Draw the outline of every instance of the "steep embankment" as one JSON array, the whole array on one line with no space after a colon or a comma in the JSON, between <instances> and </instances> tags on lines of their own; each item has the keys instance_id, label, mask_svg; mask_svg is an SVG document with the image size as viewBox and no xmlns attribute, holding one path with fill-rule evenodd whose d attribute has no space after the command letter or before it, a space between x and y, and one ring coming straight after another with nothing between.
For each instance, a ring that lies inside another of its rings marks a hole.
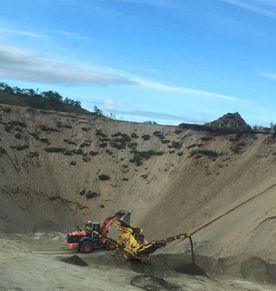
<instances>
[{"instance_id":1,"label":"steep embankment","mask_svg":"<svg viewBox=\"0 0 276 291\"><path fill-rule=\"evenodd\" d=\"M276 258L274 243L275 239L276 191L276 148L275 137L261 134L223 135L175 127L140 124L108 120L75 114L51 112L3 105L0 108L0 169L1 173L0 188L0 230L9 232L32 231L47 229L63 230L86 219L97 219L101 221L118 209L128 209L133 213L133 223L143 227L147 238L160 238L183 231L194 233L197 253L221 256L232 256L247 252L268 258ZM179 252L183 250L182 244L177 244L166 251Z\"/></svg>"}]
</instances>

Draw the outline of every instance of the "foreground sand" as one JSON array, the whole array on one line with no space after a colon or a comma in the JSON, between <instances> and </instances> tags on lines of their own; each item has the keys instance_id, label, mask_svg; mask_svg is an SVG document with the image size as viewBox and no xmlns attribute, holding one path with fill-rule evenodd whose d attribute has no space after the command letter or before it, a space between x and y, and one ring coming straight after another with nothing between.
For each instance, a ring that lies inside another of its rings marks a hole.
<instances>
[{"instance_id":1,"label":"foreground sand","mask_svg":"<svg viewBox=\"0 0 276 291\"><path fill-rule=\"evenodd\" d=\"M30 235L6 235L1 237L0 242L0 290L142 290L208 290L212 291L221 290L276 290L276 287L269 285L262 285L241 280L225 276L220 276L216 278L204 276L194 276L172 271L163 264L154 264L150 266L139 265L121 261L114 254L101 251L88 255L83 255L72 252L66 249L64 242L64 235L60 233L51 233L49 234L37 233Z\"/></svg>"}]
</instances>

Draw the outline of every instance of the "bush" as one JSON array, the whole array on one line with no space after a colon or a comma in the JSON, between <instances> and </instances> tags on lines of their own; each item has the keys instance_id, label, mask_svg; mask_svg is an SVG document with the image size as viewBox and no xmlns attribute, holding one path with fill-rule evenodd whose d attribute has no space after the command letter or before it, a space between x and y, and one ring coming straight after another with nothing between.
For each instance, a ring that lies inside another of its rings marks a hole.
<instances>
[{"instance_id":1,"label":"bush","mask_svg":"<svg viewBox=\"0 0 276 291\"><path fill-rule=\"evenodd\" d=\"M31 158L38 157L39 155L39 153L37 152L30 152L25 156Z\"/></svg>"},{"instance_id":2,"label":"bush","mask_svg":"<svg viewBox=\"0 0 276 291\"><path fill-rule=\"evenodd\" d=\"M160 131L156 131L152 133L154 134L153 135L159 138L160 139L164 139L164 136L162 132Z\"/></svg>"},{"instance_id":3,"label":"bush","mask_svg":"<svg viewBox=\"0 0 276 291\"><path fill-rule=\"evenodd\" d=\"M6 150L0 146L0 153L1 155L6 154Z\"/></svg>"},{"instance_id":4,"label":"bush","mask_svg":"<svg viewBox=\"0 0 276 291\"><path fill-rule=\"evenodd\" d=\"M98 152L91 151L89 153L91 156L95 156L99 154Z\"/></svg>"},{"instance_id":5,"label":"bush","mask_svg":"<svg viewBox=\"0 0 276 291\"><path fill-rule=\"evenodd\" d=\"M18 131L17 133L14 134L16 135L14 135L16 139L21 139L21 135Z\"/></svg>"},{"instance_id":6,"label":"bush","mask_svg":"<svg viewBox=\"0 0 276 291\"><path fill-rule=\"evenodd\" d=\"M159 156L164 154L164 152L160 151L159 152L152 150L148 150L150 151L143 151L141 152L137 151L133 151L134 155L133 154L133 159L130 160L130 162L132 162L136 164L138 166L142 165L143 161L143 160L147 160L151 157L157 155Z\"/></svg>"},{"instance_id":7,"label":"bush","mask_svg":"<svg viewBox=\"0 0 276 291\"><path fill-rule=\"evenodd\" d=\"M44 143L48 143L48 139L46 138L39 138L40 141Z\"/></svg>"},{"instance_id":8,"label":"bush","mask_svg":"<svg viewBox=\"0 0 276 291\"><path fill-rule=\"evenodd\" d=\"M54 147L47 147L49 148L44 148L45 151L49 153L64 153L69 151L64 148Z\"/></svg>"},{"instance_id":9,"label":"bush","mask_svg":"<svg viewBox=\"0 0 276 291\"><path fill-rule=\"evenodd\" d=\"M142 136L142 137L144 141L148 141L151 137L150 135L146 134Z\"/></svg>"},{"instance_id":10,"label":"bush","mask_svg":"<svg viewBox=\"0 0 276 291\"><path fill-rule=\"evenodd\" d=\"M171 143L172 148L179 149L182 147L181 143L176 141L172 141L172 145Z\"/></svg>"},{"instance_id":11,"label":"bush","mask_svg":"<svg viewBox=\"0 0 276 291\"><path fill-rule=\"evenodd\" d=\"M107 143L105 142L101 142L99 145L100 147L105 148L107 145Z\"/></svg>"},{"instance_id":12,"label":"bush","mask_svg":"<svg viewBox=\"0 0 276 291\"><path fill-rule=\"evenodd\" d=\"M129 143L128 147L134 149L136 148L138 144L135 142L131 143Z\"/></svg>"},{"instance_id":13,"label":"bush","mask_svg":"<svg viewBox=\"0 0 276 291\"><path fill-rule=\"evenodd\" d=\"M182 131L181 129L175 129L175 134L179 134L183 132Z\"/></svg>"},{"instance_id":14,"label":"bush","mask_svg":"<svg viewBox=\"0 0 276 291\"><path fill-rule=\"evenodd\" d=\"M205 137L201 137L200 140L203 141L208 141L214 139L210 136L203 136Z\"/></svg>"},{"instance_id":15,"label":"bush","mask_svg":"<svg viewBox=\"0 0 276 291\"><path fill-rule=\"evenodd\" d=\"M111 150L107 149L106 152L107 154L112 155L113 153Z\"/></svg>"},{"instance_id":16,"label":"bush","mask_svg":"<svg viewBox=\"0 0 276 291\"><path fill-rule=\"evenodd\" d=\"M81 148L85 147L90 146L91 143L89 142L85 141L81 143L80 146Z\"/></svg>"},{"instance_id":17,"label":"bush","mask_svg":"<svg viewBox=\"0 0 276 291\"><path fill-rule=\"evenodd\" d=\"M89 191L86 193L86 198L89 199L95 198L99 195L95 192Z\"/></svg>"},{"instance_id":18,"label":"bush","mask_svg":"<svg viewBox=\"0 0 276 291\"><path fill-rule=\"evenodd\" d=\"M15 126L24 127L25 129L26 125L26 124L22 122L14 120L15 121L9 121L8 124L12 126L14 129Z\"/></svg>"},{"instance_id":19,"label":"bush","mask_svg":"<svg viewBox=\"0 0 276 291\"><path fill-rule=\"evenodd\" d=\"M84 189L83 189L78 193L82 196L83 196L85 195L87 199L95 198L99 196L101 195L96 192L90 191L92 190L87 191Z\"/></svg>"},{"instance_id":20,"label":"bush","mask_svg":"<svg viewBox=\"0 0 276 291\"><path fill-rule=\"evenodd\" d=\"M192 150L191 154L189 155L193 156L197 154L199 154L207 156L210 158L217 158L217 157L222 155L222 153L218 153L218 152L214 150L205 149L201 150Z\"/></svg>"},{"instance_id":21,"label":"bush","mask_svg":"<svg viewBox=\"0 0 276 291\"><path fill-rule=\"evenodd\" d=\"M89 157L83 157L83 161L86 162L88 162L92 159Z\"/></svg>"},{"instance_id":22,"label":"bush","mask_svg":"<svg viewBox=\"0 0 276 291\"><path fill-rule=\"evenodd\" d=\"M98 176L101 181L105 181L110 180L110 177L107 175L103 174Z\"/></svg>"},{"instance_id":23,"label":"bush","mask_svg":"<svg viewBox=\"0 0 276 291\"><path fill-rule=\"evenodd\" d=\"M46 125L43 124L39 126L42 131L51 132L60 132L60 130L59 129L50 127Z\"/></svg>"},{"instance_id":24,"label":"bush","mask_svg":"<svg viewBox=\"0 0 276 291\"><path fill-rule=\"evenodd\" d=\"M63 139L64 142L68 144L71 144L76 145L78 144L74 141L67 139Z\"/></svg>"},{"instance_id":25,"label":"bush","mask_svg":"<svg viewBox=\"0 0 276 291\"><path fill-rule=\"evenodd\" d=\"M134 132L131 134L131 137L136 139L140 137Z\"/></svg>"},{"instance_id":26,"label":"bush","mask_svg":"<svg viewBox=\"0 0 276 291\"><path fill-rule=\"evenodd\" d=\"M10 146L10 148L15 149L18 151L21 151L26 149L29 148L29 145L27 144L23 145Z\"/></svg>"},{"instance_id":27,"label":"bush","mask_svg":"<svg viewBox=\"0 0 276 291\"><path fill-rule=\"evenodd\" d=\"M7 113L11 112L11 108L7 107L3 107L3 111L6 113Z\"/></svg>"}]
</instances>

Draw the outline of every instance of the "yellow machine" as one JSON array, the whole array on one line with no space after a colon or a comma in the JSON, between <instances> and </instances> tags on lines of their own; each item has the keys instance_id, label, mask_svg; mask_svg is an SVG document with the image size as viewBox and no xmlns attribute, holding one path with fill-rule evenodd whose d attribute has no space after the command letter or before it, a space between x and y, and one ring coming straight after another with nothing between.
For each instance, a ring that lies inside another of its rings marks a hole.
<instances>
[{"instance_id":1,"label":"yellow machine","mask_svg":"<svg viewBox=\"0 0 276 291\"><path fill-rule=\"evenodd\" d=\"M192 239L190 235L186 233L180 234L173 236L160 240L148 242L144 242L144 237L142 233L141 229L132 227L126 223L122 221L118 220L119 221L115 225L118 234L118 238L119 239L115 240L109 237L104 236L99 232L95 231L93 232L101 237L104 237L111 242L117 245L117 248L122 251L128 258L135 259L139 260L143 262L150 260L150 255L158 249L167 245L167 243L178 240L182 240L189 239L190 243L191 249L192 262L194 263L194 256L193 243Z\"/></svg>"}]
</instances>

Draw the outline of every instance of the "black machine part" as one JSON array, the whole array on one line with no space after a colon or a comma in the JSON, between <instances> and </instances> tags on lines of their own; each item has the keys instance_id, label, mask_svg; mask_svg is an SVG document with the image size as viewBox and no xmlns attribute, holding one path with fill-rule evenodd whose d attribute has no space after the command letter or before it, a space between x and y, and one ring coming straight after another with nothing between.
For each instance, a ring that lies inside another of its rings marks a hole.
<instances>
[{"instance_id":1,"label":"black machine part","mask_svg":"<svg viewBox=\"0 0 276 291\"><path fill-rule=\"evenodd\" d=\"M130 224L131 212L125 210L121 210L119 211L114 214L118 219L119 221L127 226L131 225Z\"/></svg>"}]
</instances>

